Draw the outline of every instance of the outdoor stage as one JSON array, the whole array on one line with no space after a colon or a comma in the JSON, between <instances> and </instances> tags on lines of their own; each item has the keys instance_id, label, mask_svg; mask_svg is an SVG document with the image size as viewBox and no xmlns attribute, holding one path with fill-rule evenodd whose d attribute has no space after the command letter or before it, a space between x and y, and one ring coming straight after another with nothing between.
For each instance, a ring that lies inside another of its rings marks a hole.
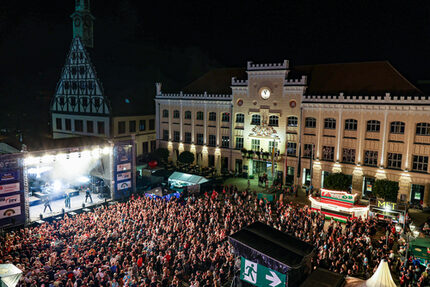
<instances>
[{"instance_id":1,"label":"outdoor stage","mask_svg":"<svg viewBox=\"0 0 430 287\"><path fill-rule=\"evenodd\" d=\"M93 203L88 199L86 204L85 201L85 192L81 191L78 195L71 198L71 208L65 208L65 199L59 199L51 201L50 204L52 209L52 213L48 207L44 213L44 203L33 206L30 206L30 223L41 219L39 214L42 214L44 218L52 217L62 215L62 209L64 209L64 212L67 213L74 211L79 210L83 208L82 204L85 203L85 208L88 207L100 204L105 202L105 199L100 196L102 194L91 194L93 201ZM106 199L107 200L111 199Z\"/></svg>"}]
</instances>

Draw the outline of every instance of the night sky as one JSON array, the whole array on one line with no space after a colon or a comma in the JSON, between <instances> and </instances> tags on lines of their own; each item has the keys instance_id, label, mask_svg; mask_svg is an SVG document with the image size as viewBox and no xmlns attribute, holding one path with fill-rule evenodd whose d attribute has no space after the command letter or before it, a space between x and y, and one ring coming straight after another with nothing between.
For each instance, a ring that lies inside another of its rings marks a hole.
<instances>
[{"instance_id":1,"label":"night sky","mask_svg":"<svg viewBox=\"0 0 430 287\"><path fill-rule=\"evenodd\" d=\"M163 89L175 91L213 67L230 67L245 66L248 60L259 62L279 62L287 58L292 65L381 60L388 60L405 76L415 84L419 80L430 79L428 66L430 62L430 1L274 1L183 1L91 0L92 12L95 17L95 47L90 53L100 79L104 84L106 96L115 97L132 97L138 95L142 99L151 99L154 95L154 81L163 81ZM41 1L0 1L0 93L2 101L0 127L14 125L20 127L26 126L36 107L48 119L49 101L54 93L72 37L72 25L70 15L74 9L74 0L45 0ZM41 125L49 131L45 120Z\"/></svg>"}]
</instances>

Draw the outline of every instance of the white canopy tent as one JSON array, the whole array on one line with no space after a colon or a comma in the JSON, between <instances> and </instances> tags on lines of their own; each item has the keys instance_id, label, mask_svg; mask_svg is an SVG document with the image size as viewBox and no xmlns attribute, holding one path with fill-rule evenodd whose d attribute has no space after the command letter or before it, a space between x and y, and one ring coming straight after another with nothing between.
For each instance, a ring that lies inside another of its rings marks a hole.
<instances>
[{"instance_id":1,"label":"white canopy tent","mask_svg":"<svg viewBox=\"0 0 430 287\"><path fill-rule=\"evenodd\" d=\"M397 287L393 280L390 271L388 264L385 259L381 261L376 271L371 278L365 281L357 278L351 277L346 277L346 283L347 281L346 287Z\"/></svg>"},{"instance_id":2,"label":"white canopy tent","mask_svg":"<svg viewBox=\"0 0 430 287\"><path fill-rule=\"evenodd\" d=\"M0 264L0 287L15 287L18 283L22 275L22 271L14 265L12 264Z\"/></svg>"}]
</instances>

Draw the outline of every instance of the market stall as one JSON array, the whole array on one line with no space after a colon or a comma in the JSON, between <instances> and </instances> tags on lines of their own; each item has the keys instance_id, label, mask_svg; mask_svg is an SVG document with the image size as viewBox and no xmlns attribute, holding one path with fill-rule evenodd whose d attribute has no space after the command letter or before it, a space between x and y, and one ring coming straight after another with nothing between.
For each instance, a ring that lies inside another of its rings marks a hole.
<instances>
[{"instance_id":1,"label":"market stall","mask_svg":"<svg viewBox=\"0 0 430 287\"><path fill-rule=\"evenodd\" d=\"M381 220L392 220L397 223L404 224L407 216L407 208L406 204L400 204L396 202L390 202L383 199L374 199L370 201L370 210L369 214L376 217Z\"/></svg>"},{"instance_id":2,"label":"market stall","mask_svg":"<svg viewBox=\"0 0 430 287\"><path fill-rule=\"evenodd\" d=\"M321 189L321 197L312 196L312 195L308 197L311 202L311 206L313 210L321 211L326 217L345 222L349 218L361 218L365 219L368 215L369 207L367 206L357 204L358 198L357 194L350 194L346 192L329 190L325 189Z\"/></svg>"}]
</instances>

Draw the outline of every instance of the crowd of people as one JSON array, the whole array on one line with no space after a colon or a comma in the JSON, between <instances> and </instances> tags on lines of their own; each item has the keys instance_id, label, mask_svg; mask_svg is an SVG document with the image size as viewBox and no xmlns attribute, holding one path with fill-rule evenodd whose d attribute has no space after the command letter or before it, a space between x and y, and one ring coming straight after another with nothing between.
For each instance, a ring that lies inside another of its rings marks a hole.
<instances>
[{"instance_id":1,"label":"crowd of people","mask_svg":"<svg viewBox=\"0 0 430 287\"><path fill-rule=\"evenodd\" d=\"M68 287L95 286L134 286L169 287L190 286L194 287L225 286L233 277L240 263L227 239L229 235L258 220L297 237L315 246L315 254L312 260L312 268L323 267L342 274L367 278L373 274L382 259L387 259L394 274L398 274L401 286L429 286L429 266L423 266L411 257L407 262L392 251L399 237L392 223L387 225L382 232L374 219L353 219L344 224L326 220L322 214L314 212L307 206L302 207L289 201L287 197L271 202L257 199L253 192L239 191L234 186L224 187L222 192L189 197L187 201L154 199L140 196L133 197L127 202L97 208L94 212L83 213L71 217L66 214L63 219L33 227L27 227L7 234L0 238L0 263L12 263L24 271L19 286L64 286ZM378 230L382 235L377 235Z\"/></svg>"}]
</instances>

